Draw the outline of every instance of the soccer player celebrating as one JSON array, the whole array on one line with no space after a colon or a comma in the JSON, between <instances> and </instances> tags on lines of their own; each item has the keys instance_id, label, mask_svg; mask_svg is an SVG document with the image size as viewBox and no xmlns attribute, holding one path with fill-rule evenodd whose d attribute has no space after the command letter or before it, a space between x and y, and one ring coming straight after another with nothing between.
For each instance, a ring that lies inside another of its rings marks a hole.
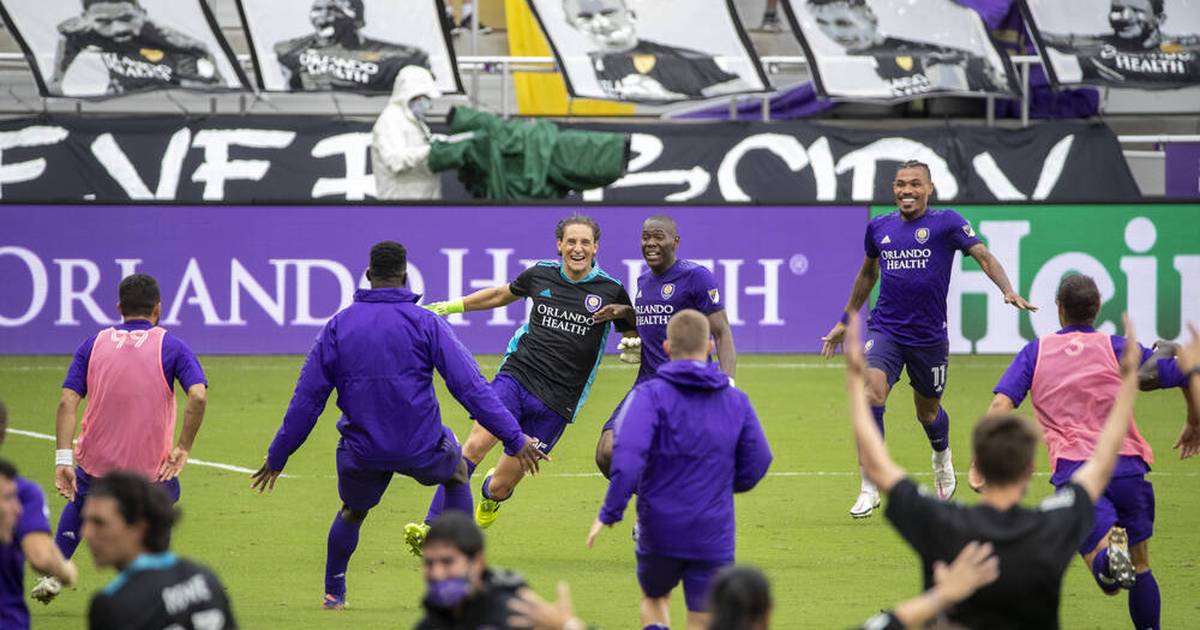
<instances>
[{"instance_id":1,"label":"soccer player celebrating","mask_svg":"<svg viewBox=\"0 0 1200 630\"><path fill-rule=\"evenodd\" d=\"M440 315L501 308L526 297L533 301L528 323L520 328L510 343L503 362L490 387L519 422L523 431L537 440L543 453L549 454L569 424L575 421L585 402L600 365L609 333L608 324L595 316L609 304L631 305L623 285L596 265L600 227L593 218L577 214L560 221L555 228L556 245L562 261L542 261L523 272L510 284L481 290L456 301L432 303L429 308ZM482 484L482 499L476 509L476 521L481 528L489 528L496 519L502 502L510 498L525 473L510 456L502 456L496 467L488 472ZM497 441L496 437L476 421L462 450L470 475ZM431 505L424 524L410 523L406 528L406 541L417 556L429 524L442 512L442 493L440 488ZM624 320L613 321L618 331L632 333L633 327Z\"/></svg>"},{"instance_id":2,"label":"soccer player celebrating","mask_svg":"<svg viewBox=\"0 0 1200 630\"><path fill-rule=\"evenodd\" d=\"M707 317L696 310L683 310L670 319L665 349L672 360L658 369L658 376L631 391L616 420L616 437L610 484L602 507L586 541L590 548L601 530L620 521L631 497L636 490L640 533L637 544L638 579L642 589L641 626L662 630L669 627L669 593L683 580L690 630L700 630L709 626L707 599L711 580L720 569L733 563L735 543L734 494L749 491L764 477L773 458L767 440L747 395L729 385L729 378L708 361L711 344Z\"/></svg>"},{"instance_id":3,"label":"soccer player celebrating","mask_svg":"<svg viewBox=\"0 0 1200 630\"><path fill-rule=\"evenodd\" d=\"M302 445L314 427L333 389L338 389L338 406L344 413L336 425L341 436L337 451L338 491L342 504L332 523L328 537L324 608L337 610L345 607L347 565L357 546L361 524L385 492L394 473L406 475L425 485L443 485L446 507L471 513L472 500L461 450L452 431L442 424L433 379L434 368L442 375L451 394L481 423L504 443L505 452L519 470L536 471L540 452L488 387L473 358L454 335L448 324L416 304L420 296L407 290L407 252L401 244L387 240L372 247L367 278L372 288L356 291L353 304L336 314L323 328L303 366L284 420L269 448L265 463L253 476L253 488L272 490L289 457Z\"/></svg>"},{"instance_id":4,"label":"soccer player celebrating","mask_svg":"<svg viewBox=\"0 0 1200 630\"><path fill-rule=\"evenodd\" d=\"M865 349L869 360L866 382L872 412L882 435L885 404L889 394L904 368L913 387L917 418L923 425L933 451L934 484L938 498L949 499L957 488L949 441L949 417L940 402L946 384L949 349L947 333L947 293L956 251L971 255L1002 292L1005 302L1023 310L1037 310L1014 291L1001 265L977 237L970 224L953 210L930 209L927 202L935 190L927 164L908 160L897 170L893 184L898 211L874 218L867 226L865 241L866 256L856 278L843 318L823 338L822 354L830 359L844 339L848 317L862 308L882 271L878 301L870 315ZM858 497L849 513L855 518L869 517L880 503L878 489L864 477Z\"/></svg>"},{"instance_id":5,"label":"soccer player celebrating","mask_svg":"<svg viewBox=\"0 0 1200 630\"><path fill-rule=\"evenodd\" d=\"M677 258L676 254L680 239L675 221L666 215L655 215L644 221L640 248L649 270L639 276L634 308L613 304L597 312L596 321L623 320L635 323L640 341L640 368L634 387L654 377L659 368L669 360L663 346L667 336L667 326L673 314L684 309L692 309L703 313L708 319L721 369L733 382L736 366L736 351L732 333L714 276L708 269L689 261ZM612 457L614 421L623 405L624 399L603 427L596 451L596 464L607 478Z\"/></svg>"},{"instance_id":6,"label":"soccer player celebrating","mask_svg":"<svg viewBox=\"0 0 1200 630\"><path fill-rule=\"evenodd\" d=\"M1049 450L1053 485L1061 490L1092 453L1103 430L1102 419L1113 406L1121 381L1117 357L1127 352L1135 354L1141 363L1156 361L1152 350L1133 345L1124 337L1097 332L1094 326L1101 304L1100 291L1092 278L1076 274L1063 277L1056 295L1061 330L1032 341L1023 348L998 383L988 414L1010 414L1029 394ZM1159 628L1160 590L1148 564L1148 542L1153 530L1155 497L1151 483L1144 478L1153 462L1153 452L1132 421L1120 447L1113 477L1095 504L1095 524L1078 550L1103 592L1115 596L1122 588L1129 589L1129 611L1135 628ZM1182 380L1166 374L1170 361L1158 375L1173 383ZM1200 439L1194 432L1186 445L1191 450ZM978 485L973 468L972 487Z\"/></svg>"},{"instance_id":7,"label":"soccer player celebrating","mask_svg":"<svg viewBox=\"0 0 1200 630\"><path fill-rule=\"evenodd\" d=\"M948 611L949 621L967 628L1058 628L1062 578L1076 550L1092 530L1095 503L1103 497L1131 426L1133 405L1138 391L1138 368L1141 358L1127 316L1125 327L1128 337L1119 368L1120 378L1117 393L1087 461L1075 470L1063 487L1033 510L1020 505L1033 477L1038 437L1036 428L1025 419L1009 414L986 416L975 427L972 440L975 463L983 484L980 504L969 507L929 497L891 458L869 410L865 389L868 367L859 339L857 314L852 314L846 335L847 385L852 423L864 475L889 497L885 516L921 558L925 589L934 587L937 567L954 559L972 540L991 544L999 561L1000 577Z\"/></svg>"},{"instance_id":8,"label":"soccer player celebrating","mask_svg":"<svg viewBox=\"0 0 1200 630\"><path fill-rule=\"evenodd\" d=\"M70 558L80 541L81 515L92 482L116 470L135 472L162 486L174 502L180 497L180 477L204 418L207 400L207 382L199 362L186 343L157 324L161 314L160 290L154 277L140 273L128 276L119 284L119 310L124 322L99 332L78 347L64 382L56 417L55 487L69 501L60 517L55 540L65 557ZM56 596L62 586L55 577L44 578L35 588L32 596L46 604ZM183 427L173 448L177 415L174 382L187 393ZM89 401L84 412L78 441L72 451L78 408L85 395Z\"/></svg>"}]
</instances>

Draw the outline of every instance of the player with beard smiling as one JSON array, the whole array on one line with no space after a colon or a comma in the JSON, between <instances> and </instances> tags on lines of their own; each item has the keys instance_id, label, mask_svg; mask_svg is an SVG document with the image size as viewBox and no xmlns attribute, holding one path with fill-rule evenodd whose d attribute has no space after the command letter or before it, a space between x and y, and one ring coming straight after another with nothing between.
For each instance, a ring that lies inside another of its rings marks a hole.
<instances>
[{"instance_id":1,"label":"player with beard smiling","mask_svg":"<svg viewBox=\"0 0 1200 630\"><path fill-rule=\"evenodd\" d=\"M977 237L970 224L953 210L927 208L934 189L928 165L914 160L902 163L894 178L894 191L898 210L875 218L868 225L865 237L865 257L841 319L823 339L822 355L830 359L844 340L848 319L862 308L882 273L879 296L868 320L865 350L868 360L866 375L867 394L876 423L882 436L885 404L890 392L905 368L913 388L917 418L923 426L933 451L934 488L939 499L950 500L957 486L949 445L949 418L941 402L947 380L949 345L947 334L947 293L957 251L972 256L1001 291L1005 302L1023 310L1038 310L1014 291L1001 264ZM858 498L850 511L853 518L869 517L880 502L878 488L864 476Z\"/></svg>"},{"instance_id":2,"label":"player with beard smiling","mask_svg":"<svg viewBox=\"0 0 1200 630\"><path fill-rule=\"evenodd\" d=\"M156 24L137 0L83 0L83 14L57 25L61 36L53 65L53 72L46 89L52 94L62 94L62 83L67 72L80 54L86 51L98 51L110 78L105 92L112 95L164 87L206 87L224 84L211 53L203 42L169 27Z\"/></svg>"},{"instance_id":3,"label":"player with beard smiling","mask_svg":"<svg viewBox=\"0 0 1200 630\"><path fill-rule=\"evenodd\" d=\"M310 10L310 19L315 33L276 43L273 48L290 89L308 91L347 90L390 92L400 68L412 65L431 68L428 53L416 47L371 39L361 34L365 24L363 0L314 0Z\"/></svg>"}]
</instances>

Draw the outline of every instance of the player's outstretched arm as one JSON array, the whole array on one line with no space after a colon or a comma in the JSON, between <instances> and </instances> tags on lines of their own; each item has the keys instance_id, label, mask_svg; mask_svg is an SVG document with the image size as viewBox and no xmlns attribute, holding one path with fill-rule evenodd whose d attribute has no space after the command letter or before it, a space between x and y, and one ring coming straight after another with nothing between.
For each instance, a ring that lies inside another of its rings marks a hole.
<instances>
[{"instance_id":1,"label":"player's outstretched arm","mask_svg":"<svg viewBox=\"0 0 1200 630\"><path fill-rule=\"evenodd\" d=\"M858 313L866 302L879 277L879 263L877 257L865 256L864 261L855 279L849 299L841 319L822 339L822 355L826 358L832 358L842 343L846 334L847 324L852 313Z\"/></svg>"},{"instance_id":2,"label":"player's outstretched arm","mask_svg":"<svg viewBox=\"0 0 1200 630\"><path fill-rule=\"evenodd\" d=\"M521 298L513 293L509 285L501 286L483 289L457 300L432 303L424 307L440 316L473 311L489 310L506 306Z\"/></svg>"},{"instance_id":3,"label":"player's outstretched arm","mask_svg":"<svg viewBox=\"0 0 1200 630\"><path fill-rule=\"evenodd\" d=\"M21 550L30 564L38 573L56 578L66 586L73 586L78 578L78 570L75 564L70 560L65 558L49 533L40 531L25 535L20 542Z\"/></svg>"},{"instance_id":4,"label":"player's outstretched arm","mask_svg":"<svg viewBox=\"0 0 1200 630\"><path fill-rule=\"evenodd\" d=\"M993 546L989 543L972 542L967 544L949 566L939 560L934 567L934 587L920 596L897 605L894 610L894 616L907 628L922 628L944 611L969 597L979 589L999 578L999 560L993 553Z\"/></svg>"},{"instance_id":5,"label":"player's outstretched arm","mask_svg":"<svg viewBox=\"0 0 1200 630\"><path fill-rule=\"evenodd\" d=\"M968 254L972 256L979 264L981 268L985 273L1002 292L1005 302L1025 311L1037 312L1038 308L1027 301L1014 290L1005 271L1000 263L983 243L977 243L968 249Z\"/></svg>"},{"instance_id":6,"label":"player's outstretched arm","mask_svg":"<svg viewBox=\"0 0 1200 630\"><path fill-rule=\"evenodd\" d=\"M1127 342L1120 364L1122 378L1119 391L1091 457L1073 476L1072 480L1084 488L1094 502L1103 492L1110 480L1120 448L1129 430L1133 415L1134 402L1138 393L1138 378L1137 374L1141 359L1140 347L1137 343L1131 321L1126 313L1123 317Z\"/></svg>"},{"instance_id":7,"label":"player's outstretched arm","mask_svg":"<svg viewBox=\"0 0 1200 630\"><path fill-rule=\"evenodd\" d=\"M849 402L849 410L858 448L859 460L865 477L886 494L905 476L904 471L892 460L875 423L866 398L866 360L861 341L860 322L857 313L852 313L849 318L846 333L847 387Z\"/></svg>"},{"instance_id":8,"label":"player's outstretched arm","mask_svg":"<svg viewBox=\"0 0 1200 630\"><path fill-rule=\"evenodd\" d=\"M1188 415L1183 431L1173 447L1180 450L1181 460L1200 454L1200 332L1193 323L1189 323L1188 327L1191 332L1192 337L1188 344L1178 347L1176 353L1176 362L1179 369L1183 374L1183 394L1187 405Z\"/></svg>"}]
</instances>

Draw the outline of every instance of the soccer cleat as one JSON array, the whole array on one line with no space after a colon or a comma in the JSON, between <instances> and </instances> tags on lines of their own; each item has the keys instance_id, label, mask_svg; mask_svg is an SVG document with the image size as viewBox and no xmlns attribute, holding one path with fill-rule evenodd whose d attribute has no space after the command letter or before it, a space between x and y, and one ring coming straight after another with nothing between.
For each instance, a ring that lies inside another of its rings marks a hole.
<instances>
[{"instance_id":1,"label":"soccer cleat","mask_svg":"<svg viewBox=\"0 0 1200 630\"><path fill-rule=\"evenodd\" d=\"M484 496L476 507L475 514L475 520L477 525L482 529L486 529L490 527L498 517L498 512L501 506L501 502L490 499ZM487 472L484 480L485 484L489 483L489 480L495 472L495 468L491 468Z\"/></svg>"},{"instance_id":2,"label":"soccer cleat","mask_svg":"<svg viewBox=\"0 0 1200 630\"><path fill-rule=\"evenodd\" d=\"M422 551L425 538L431 526L424 523L408 523L405 527L404 532L405 542L408 546L411 553L415 556L420 557L423 555Z\"/></svg>"},{"instance_id":3,"label":"soccer cleat","mask_svg":"<svg viewBox=\"0 0 1200 630\"><path fill-rule=\"evenodd\" d=\"M933 479L937 498L943 501L949 501L955 493L957 481L952 462L950 449L948 447L945 451L939 452L935 451L932 456L932 460L934 475Z\"/></svg>"},{"instance_id":4,"label":"soccer cleat","mask_svg":"<svg viewBox=\"0 0 1200 630\"><path fill-rule=\"evenodd\" d=\"M62 584L58 579L51 576L43 576L31 591L31 597L35 600L40 602L44 605L48 605L62 590Z\"/></svg>"},{"instance_id":5,"label":"soccer cleat","mask_svg":"<svg viewBox=\"0 0 1200 630\"><path fill-rule=\"evenodd\" d=\"M325 610L344 610L347 606L344 595L340 597L330 594L326 594L323 603L322 608Z\"/></svg>"},{"instance_id":6,"label":"soccer cleat","mask_svg":"<svg viewBox=\"0 0 1200 630\"><path fill-rule=\"evenodd\" d=\"M856 519L866 518L871 516L875 509L879 507L881 503L878 491L874 486L869 486L865 481L857 499L850 511L850 515Z\"/></svg>"},{"instance_id":7,"label":"soccer cleat","mask_svg":"<svg viewBox=\"0 0 1200 630\"><path fill-rule=\"evenodd\" d=\"M1131 589L1134 585L1136 580L1134 568L1129 550L1127 531L1123 528L1113 526L1108 535L1108 555L1109 573L1122 589Z\"/></svg>"}]
</instances>

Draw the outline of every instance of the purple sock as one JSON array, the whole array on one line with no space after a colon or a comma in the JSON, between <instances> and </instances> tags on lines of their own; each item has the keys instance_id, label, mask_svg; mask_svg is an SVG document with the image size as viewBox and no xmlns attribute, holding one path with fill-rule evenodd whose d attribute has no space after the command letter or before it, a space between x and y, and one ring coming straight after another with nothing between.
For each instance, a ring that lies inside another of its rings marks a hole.
<instances>
[{"instance_id":1,"label":"purple sock","mask_svg":"<svg viewBox=\"0 0 1200 630\"><path fill-rule=\"evenodd\" d=\"M944 408L939 406L938 414L934 421L927 425L922 424L933 450L939 452L945 451L949 446L949 418Z\"/></svg>"},{"instance_id":2,"label":"purple sock","mask_svg":"<svg viewBox=\"0 0 1200 630\"><path fill-rule=\"evenodd\" d=\"M885 436L884 423L885 406L872 406L871 409L875 422L880 433L881 437Z\"/></svg>"},{"instance_id":3,"label":"purple sock","mask_svg":"<svg viewBox=\"0 0 1200 630\"><path fill-rule=\"evenodd\" d=\"M669 630L669 626L661 624L651 624L644 627L643 630Z\"/></svg>"},{"instance_id":4,"label":"purple sock","mask_svg":"<svg viewBox=\"0 0 1200 630\"><path fill-rule=\"evenodd\" d=\"M1108 548L1106 547L1096 554L1092 562L1092 574L1099 587L1106 593L1111 595L1117 592L1120 588L1116 581L1110 574L1108 558Z\"/></svg>"},{"instance_id":5,"label":"purple sock","mask_svg":"<svg viewBox=\"0 0 1200 630\"><path fill-rule=\"evenodd\" d=\"M336 514L331 526L327 543L327 554L325 584L325 593L344 599L346 591L346 582L345 577L350 558L356 548L358 542L361 523L350 523L343 519L340 511Z\"/></svg>"},{"instance_id":6,"label":"purple sock","mask_svg":"<svg viewBox=\"0 0 1200 630\"><path fill-rule=\"evenodd\" d=\"M1137 630L1158 630L1160 626L1160 617L1161 603L1159 587L1151 571L1135 575L1136 579L1134 587L1130 589L1128 603L1129 613L1134 625Z\"/></svg>"},{"instance_id":7,"label":"purple sock","mask_svg":"<svg viewBox=\"0 0 1200 630\"><path fill-rule=\"evenodd\" d=\"M65 558L70 559L80 543L80 538L82 522L77 500L66 504L60 517L56 531L55 542Z\"/></svg>"},{"instance_id":8,"label":"purple sock","mask_svg":"<svg viewBox=\"0 0 1200 630\"><path fill-rule=\"evenodd\" d=\"M511 497L511 491L508 497L501 498L497 498L491 495L490 490L490 483L492 478L489 474L484 480L481 489L482 496L487 499L497 501L504 501Z\"/></svg>"},{"instance_id":9,"label":"purple sock","mask_svg":"<svg viewBox=\"0 0 1200 630\"><path fill-rule=\"evenodd\" d=\"M435 492L425 519L426 524L432 523L443 512L446 507L446 491L444 485L439 485ZM470 479L478 465L465 457L463 459L467 468L468 488ZM462 504L460 499L458 505L454 509L460 509ZM468 512L473 511L473 502L468 509ZM470 494L468 490L468 499Z\"/></svg>"}]
</instances>

